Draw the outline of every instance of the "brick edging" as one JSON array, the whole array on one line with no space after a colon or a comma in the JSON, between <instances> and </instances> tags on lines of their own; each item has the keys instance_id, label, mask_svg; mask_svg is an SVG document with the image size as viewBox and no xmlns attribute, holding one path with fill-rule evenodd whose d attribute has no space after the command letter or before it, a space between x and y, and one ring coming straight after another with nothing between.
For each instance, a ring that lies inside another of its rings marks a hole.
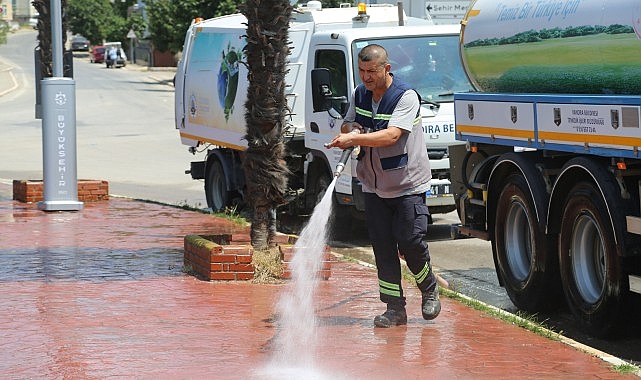
<instances>
[{"instance_id":1,"label":"brick edging","mask_svg":"<svg viewBox=\"0 0 641 380\"><path fill-rule=\"evenodd\" d=\"M25 203L33 203L43 201L44 185L43 180L13 180L13 200L19 201ZM109 199L109 190L108 181L102 180L92 180L82 179L77 181L78 201L85 202L100 201Z\"/></svg>"},{"instance_id":2,"label":"brick edging","mask_svg":"<svg viewBox=\"0 0 641 380\"><path fill-rule=\"evenodd\" d=\"M216 242L216 236L187 235L184 239L184 263L185 267L189 267L195 274L207 280L251 280L254 276L254 266L252 263L253 247L249 244L223 244L219 239L220 244ZM231 241L231 235L217 235L218 238L222 238L226 241ZM224 237L230 237L226 240Z\"/></svg>"},{"instance_id":3,"label":"brick edging","mask_svg":"<svg viewBox=\"0 0 641 380\"><path fill-rule=\"evenodd\" d=\"M245 281L253 279L255 268L252 262L254 249L251 245L249 235L245 234L220 234L218 235L188 235L184 237L184 264L187 269L197 276L206 280ZM283 268L282 279L291 279L292 271L288 268L294 253L294 245L296 241L296 237L292 235L278 234L275 240L279 247ZM331 262L333 258L330 247L326 245L322 264L317 275L326 281L331 275Z\"/></svg>"}]
</instances>

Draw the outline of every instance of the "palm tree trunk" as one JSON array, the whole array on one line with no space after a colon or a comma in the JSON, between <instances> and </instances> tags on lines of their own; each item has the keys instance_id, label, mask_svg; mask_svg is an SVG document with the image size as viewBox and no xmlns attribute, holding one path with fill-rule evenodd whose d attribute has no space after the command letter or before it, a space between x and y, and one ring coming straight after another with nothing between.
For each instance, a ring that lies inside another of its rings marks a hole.
<instances>
[{"instance_id":1,"label":"palm tree trunk","mask_svg":"<svg viewBox=\"0 0 641 380\"><path fill-rule=\"evenodd\" d=\"M40 57L40 65L39 69L41 74L41 78L48 78L53 76L52 57L52 41L51 18L51 0L33 0L32 4L38 13L39 13L37 26L38 34L37 38L38 42L38 53ZM66 42L67 34L66 6L67 2L66 0L61 0L62 22L62 40L63 50Z\"/></svg>"},{"instance_id":2,"label":"palm tree trunk","mask_svg":"<svg viewBox=\"0 0 641 380\"><path fill-rule=\"evenodd\" d=\"M273 245L273 237L276 232L276 207L284 203L287 184L288 171L285 160L285 145L282 133L286 127L286 118L289 112L285 96L285 80L287 57L289 53L288 38L288 30L292 9L289 0L247 0L241 10L248 20L247 29L247 43L245 54L248 67L248 95L245 115L247 130L245 138L249 144L243 162L247 186L247 198L253 209L251 232L252 245L257 249L265 249Z\"/></svg>"}]
</instances>

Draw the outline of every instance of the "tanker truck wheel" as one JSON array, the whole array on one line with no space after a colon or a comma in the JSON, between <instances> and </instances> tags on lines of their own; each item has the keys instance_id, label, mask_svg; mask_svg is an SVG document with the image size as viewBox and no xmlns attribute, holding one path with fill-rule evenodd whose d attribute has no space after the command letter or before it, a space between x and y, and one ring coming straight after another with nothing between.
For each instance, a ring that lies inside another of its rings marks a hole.
<instances>
[{"instance_id":1,"label":"tanker truck wheel","mask_svg":"<svg viewBox=\"0 0 641 380\"><path fill-rule=\"evenodd\" d=\"M506 180L497 203L494 237L492 247L498 275L510 299L519 309L534 312L551 307L555 304L559 292L552 288L558 279L556 267L552 261L556 258L553 254L545 234L545 223L537 219L534 197L539 197L539 205L543 203L541 196L545 197L545 190L531 180L530 187L520 172L510 175Z\"/></svg>"},{"instance_id":2,"label":"tanker truck wheel","mask_svg":"<svg viewBox=\"0 0 641 380\"><path fill-rule=\"evenodd\" d=\"M205 178L205 190L208 207L212 209L215 212L223 211L226 207L230 206L230 202L232 198L231 192L227 190L227 181L221 164L218 160L214 160L208 166Z\"/></svg>"},{"instance_id":3,"label":"tanker truck wheel","mask_svg":"<svg viewBox=\"0 0 641 380\"><path fill-rule=\"evenodd\" d=\"M623 275L621 259L618 255L615 239L616 233L610 220L607 204L600 192L590 182L581 182L574 186L567 196L563 211L559 245L561 277L567 302L579 325L583 330L595 336L604 337L617 332L622 323L624 297L629 287L627 276ZM610 207L617 207L616 203Z\"/></svg>"}]
</instances>

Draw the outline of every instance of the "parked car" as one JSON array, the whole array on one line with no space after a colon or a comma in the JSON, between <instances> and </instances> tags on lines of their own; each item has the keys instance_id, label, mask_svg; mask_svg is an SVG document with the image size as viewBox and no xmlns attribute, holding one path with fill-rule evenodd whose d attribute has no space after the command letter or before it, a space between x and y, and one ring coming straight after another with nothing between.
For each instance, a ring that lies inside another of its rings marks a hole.
<instances>
[{"instance_id":1,"label":"parked car","mask_svg":"<svg viewBox=\"0 0 641 380\"><path fill-rule=\"evenodd\" d=\"M31 17L29 20L29 24L33 29L37 29L38 22L38 18L36 17Z\"/></svg>"},{"instance_id":2,"label":"parked car","mask_svg":"<svg viewBox=\"0 0 641 380\"><path fill-rule=\"evenodd\" d=\"M11 33L16 32L20 29L20 25L18 22L14 21L9 21L9 29Z\"/></svg>"},{"instance_id":3,"label":"parked car","mask_svg":"<svg viewBox=\"0 0 641 380\"><path fill-rule=\"evenodd\" d=\"M122 67L126 66L126 61L127 57L122 47L120 42L108 42L104 44L106 49L105 52L105 62L107 68L113 67L115 68ZM110 51L113 49L116 54L113 60L110 56Z\"/></svg>"},{"instance_id":4,"label":"parked car","mask_svg":"<svg viewBox=\"0 0 641 380\"><path fill-rule=\"evenodd\" d=\"M91 51L90 60L93 63L102 63L105 61L105 57L106 47L101 45L97 45L99 46L93 46Z\"/></svg>"},{"instance_id":5,"label":"parked car","mask_svg":"<svg viewBox=\"0 0 641 380\"><path fill-rule=\"evenodd\" d=\"M89 49L90 43L88 39L83 36L79 35L72 37L71 44L71 50L74 51L80 51L85 52L89 51Z\"/></svg>"}]
</instances>

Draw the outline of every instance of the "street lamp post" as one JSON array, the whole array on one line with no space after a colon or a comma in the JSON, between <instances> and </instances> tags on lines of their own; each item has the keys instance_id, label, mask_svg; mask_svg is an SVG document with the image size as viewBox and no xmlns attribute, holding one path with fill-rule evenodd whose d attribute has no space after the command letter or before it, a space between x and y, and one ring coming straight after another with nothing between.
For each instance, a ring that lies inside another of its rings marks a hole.
<instances>
[{"instance_id":1,"label":"street lamp post","mask_svg":"<svg viewBox=\"0 0 641 380\"><path fill-rule=\"evenodd\" d=\"M43 155L43 201L38 203L38 209L46 211L76 211L83 208L83 203L78 201L77 188L76 133L75 82L72 78L64 78L62 34L62 9L60 0L51 0L52 62L53 77L41 79L41 95L43 116L42 121Z\"/></svg>"}]
</instances>

